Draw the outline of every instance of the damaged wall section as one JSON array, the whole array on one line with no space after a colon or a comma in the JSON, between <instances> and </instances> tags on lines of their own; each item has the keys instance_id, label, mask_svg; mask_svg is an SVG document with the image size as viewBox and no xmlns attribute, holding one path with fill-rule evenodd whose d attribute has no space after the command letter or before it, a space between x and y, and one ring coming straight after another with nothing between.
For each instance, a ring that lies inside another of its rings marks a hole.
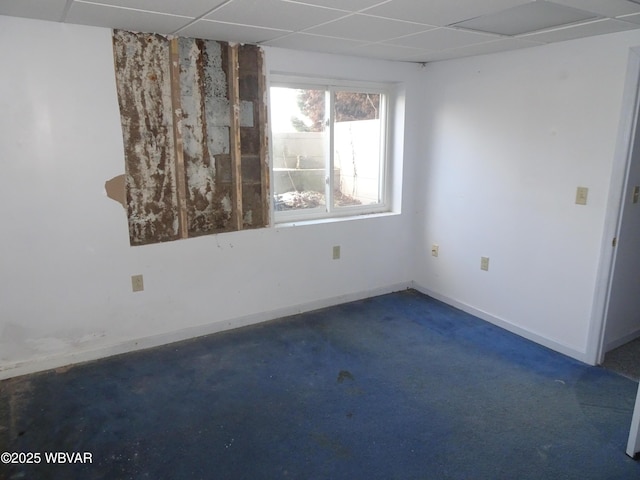
<instances>
[{"instance_id":1,"label":"damaged wall section","mask_svg":"<svg viewBox=\"0 0 640 480\"><path fill-rule=\"evenodd\" d=\"M268 223L269 203L263 199L268 198L269 167L266 161L267 155L267 148L265 131L267 123L266 112L266 89L263 71L263 52L259 47L251 45L243 45L238 48L239 79L239 97L241 106L240 125L242 193L243 215L244 228L255 228Z\"/></svg>"},{"instance_id":2,"label":"damaged wall section","mask_svg":"<svg viewBox=\"0 0 640 480\"><path fill-rule=\"evenodd\" d=\"M268 164L266 142L266 108L262 50L256 46L233 46L223 42L185 38L168 39L159 35L141 34L115 30L113 36L116 76L125 150L125 165L130 244L138 245L248 228L265 227L268 223ZM234 125L239 125L240 135L234 135ZM234 221L234 215L243 220L239 222Z\"/></svg>"},{"instance_id":3,"label":"damaged wall section","mask_svg":"<svg viewBox=\"0 0 640 480\"><path fill-rule=\"evenodd\" d=\"M126 198L130 240L132 245L178 239L178 203L175 185L175 147L174 143L168 45L167 39L158 35L140 35L117 30L113 35L116 78L125 152Z\"/></svg>"}]
</instances>

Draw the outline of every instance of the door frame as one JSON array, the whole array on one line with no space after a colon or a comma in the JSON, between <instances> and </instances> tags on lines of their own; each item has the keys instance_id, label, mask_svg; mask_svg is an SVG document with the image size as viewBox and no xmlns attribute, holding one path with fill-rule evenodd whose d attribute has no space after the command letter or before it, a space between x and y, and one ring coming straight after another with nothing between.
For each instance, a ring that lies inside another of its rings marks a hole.
<instances>
[{"instance_id":1,"label":"door frame","mask_svg":"<svg viewBox=\"0 0 640 480\"><path fill-rule=\"evenodd\" d=\"M618 237L622 220L624 201L635 138L636 125L640 115L640 47L634 47L629 50L627 71L621 106L621 114L618 131L618 135L612 170L602 242L588 337L586 356L587 363L594 365L602 364L604 358L604 338L617 250L613 244L614 239Z\"/></svg>"},{"instance_id":2,"label":"door frame","mask_svg":"<svg viewBox=\"0 0 640 480\"><path fill-rule=\"evenodd\" d=\"M640 388L639 388L636 399L634 411L632 419L628 442L626 450L627 455L635 459L636 454L640 452Z\"/></svg>"}]
</instances>

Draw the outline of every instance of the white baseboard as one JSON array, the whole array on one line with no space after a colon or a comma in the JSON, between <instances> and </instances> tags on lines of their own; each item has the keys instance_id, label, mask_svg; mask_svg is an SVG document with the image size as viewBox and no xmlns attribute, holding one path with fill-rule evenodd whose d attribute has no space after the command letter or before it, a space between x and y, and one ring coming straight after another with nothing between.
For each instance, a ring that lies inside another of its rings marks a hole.
<instances>
[{"instance_id":1,"label":"white baseboard","mask_svg":"<svg viewBox=\"0 0 640 480\"><path fill-rule=\"evenodd\" d=\"M173 343L280 318L301 313L403 290L413 287L412 282L405 282L369 290L351 293L290 306L266 312L262 312L227 320L150 336L92 348L32 359L27 361L4 365L0 369L0 380L43 371L71 366L77 364Z\"/></svg>"},{"instance_id":2,"label":"white baseboard","mask_svg":"<svg viewBox=\"0 0 640 480\"><path fill-rule=\"evenodd\" d=\"M607 342L604 347L604 353L608 352L625 344L640 337L640 329L638 329L618 339L611 341Z\"/></svg>"},{"instance_id":3,"label":"white baseboard","mask_svg":"<svg viewBox=\"0 0 640 480\"><path fill-rule=\"evenodd\" d=\"M549 339L516 325L506 320L462 302L438 293L422 286L414 282L413 287L420 292L461 310L515 334L582 362L594 365L589 360L586 352L580 351Z\"/></svg>"}]
</instances>

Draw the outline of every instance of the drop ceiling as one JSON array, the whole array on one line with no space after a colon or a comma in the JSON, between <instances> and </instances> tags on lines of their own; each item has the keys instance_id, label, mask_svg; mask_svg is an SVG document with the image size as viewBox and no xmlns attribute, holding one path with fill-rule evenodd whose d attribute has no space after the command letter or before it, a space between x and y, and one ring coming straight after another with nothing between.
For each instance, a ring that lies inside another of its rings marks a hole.
<instances>
[{"instance_id":1,"label":"drop ceiling","mask_svg":"<svg viewBox=\"0 0 640 480\"><path fill-rule=\"evenodd\" d=\"M106 0L95 1L74 0L0 0L0 15L16 16L50 21L228 41L399 61L428 62L517 49L578 38L630 30L640 30L640 3L636 0L433 0Z\"/></svg>"}]
</instances>

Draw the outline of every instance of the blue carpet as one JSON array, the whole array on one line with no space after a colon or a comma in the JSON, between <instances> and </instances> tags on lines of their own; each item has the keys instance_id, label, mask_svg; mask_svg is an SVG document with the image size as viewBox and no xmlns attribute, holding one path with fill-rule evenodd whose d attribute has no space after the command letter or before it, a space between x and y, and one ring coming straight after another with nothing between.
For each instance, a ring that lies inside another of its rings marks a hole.
<instances>
[{"instance_id":1,"label":"blue carpet","mask_svg":"<svg viewBox=\"0 0 640 480\"><path fill-rule=\"evenodd\" d=\"M412 290L338 306L190 341L76 366L62 373L48 372L0 382L0 451L27 452L91 452L92 464L60 464L0 465L0 478L77 479L452 479L640 479L640 465L624 454L637 386L635 382L600 368L590 367L532 343Z\"/></svg>"}]
</instances>

